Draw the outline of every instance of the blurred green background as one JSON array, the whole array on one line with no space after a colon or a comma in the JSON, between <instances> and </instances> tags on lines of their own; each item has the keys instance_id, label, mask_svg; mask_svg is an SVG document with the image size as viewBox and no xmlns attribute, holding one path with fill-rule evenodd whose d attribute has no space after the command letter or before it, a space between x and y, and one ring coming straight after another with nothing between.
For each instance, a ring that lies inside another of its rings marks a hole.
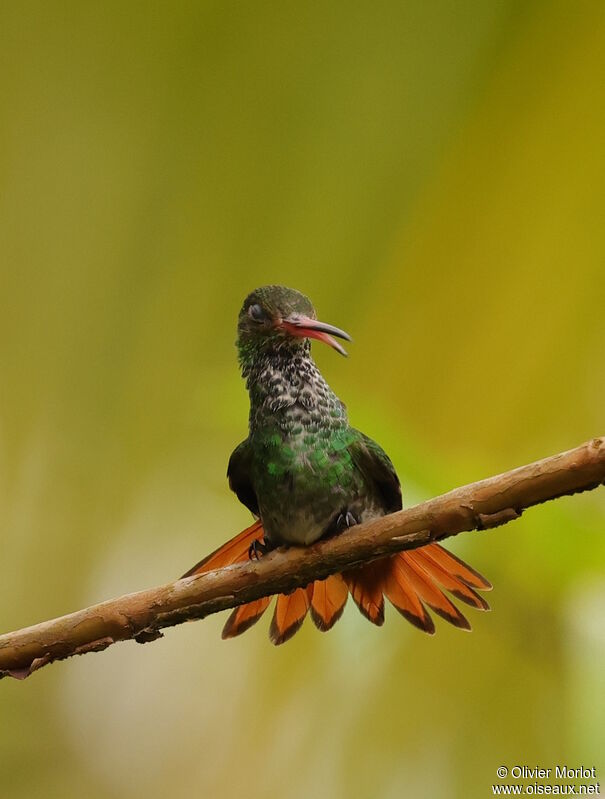
<instances>
[{"instance_id":1,"label":"blurred green background","mask_svg":"<svg viewBox=\"0 0 605 799\"><path fill-rule=\"evenodd\" d=\"M407 504L604 434L605 348L605 5L600 2L393 0L373 3L205 2L147 3L5 2L0 9L0 380L0 631L14 629L115 595L169 581L250 521L224 479L228 455L246 434L247 399L234 356L235 320L243 297L257 285L277 281L309 293L322 317L354 336L348 361L316 345L317 362L348 407L351 421L384 444L396 464ZM0 770L5 797L100 797L488 797L500 764L581 765L605 769L605 490L547 504L500 531L461 535L450 545L493 581L492 614L472 614L472 636L439 624L437 636L428 639L390 612L382 630L371 627L351 605L329 636L307 624L289 644L276 650L267 642L268 618L238 641L220 641L223 616L169 630L163 640L144 647L131 643L46 668L26 682L0 682Z\"/></svg>"}]
</instances>

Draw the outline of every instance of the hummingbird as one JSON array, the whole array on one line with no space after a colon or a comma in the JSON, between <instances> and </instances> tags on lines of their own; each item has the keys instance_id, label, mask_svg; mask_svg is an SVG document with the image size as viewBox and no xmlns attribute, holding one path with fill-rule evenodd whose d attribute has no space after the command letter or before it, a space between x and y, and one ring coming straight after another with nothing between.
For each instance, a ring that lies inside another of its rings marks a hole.
<instances>
[{"instance_id":1,"label":"hummingbird","mask_svg":"<svg viewBox=\"0 0 605 799\"><path fill-rule=\"evenodd\" d=\"M250 397L249 435L231 454L227 472L230 488L255 517L255 522L188 571L186 577L258 557L275 547L308 546L321 539L342 534L355 525L402 509L401 485L390 458L376 442L349 424L346 407L328 385L311 356L311 339L325 343L342 355L348 354L338 339L351 341L349 334L339 328L319 321L311 301L297 290L278 285L266 285L251 292L244 301L238 319L236 343L240 367ZM318 630L328 631L342 615L349 594L368 621L381 626L384 621L384 596L411 624L431 635L436 629L427 607L460 629L470 630L469 622L443 590L480 611L490 608L476 590L491 590L490 582L436 542L392 555L278 596L270 628L270 640L281 645L295 634L309 612ZM273 597L264 597L237 607L230 615L221 634L224 639L239 635L258 621L269 606Z\"/></svg>"}]
</instances>

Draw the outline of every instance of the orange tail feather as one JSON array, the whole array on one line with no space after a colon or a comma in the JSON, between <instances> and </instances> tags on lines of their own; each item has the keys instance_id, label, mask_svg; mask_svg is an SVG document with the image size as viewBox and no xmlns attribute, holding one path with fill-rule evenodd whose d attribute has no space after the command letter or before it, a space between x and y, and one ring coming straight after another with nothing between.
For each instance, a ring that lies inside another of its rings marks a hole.
<instances>
[{"instance_id":1,"label":"orange tail feather","mask_svg":"<svg viewBox=\"0 0 605 799\"><path fill-rule=\"evenodd\" d=\"M469 605L483 611L489 610L489 604L480 596L465 582L453 574L430 557L429 551L433 545L429 545L424 547L414 550L417 565L421 567L439 584L459 599ZM486 586L483 590L488 590Z\"/></svg>"},{"instance_id":2,"label":"orange tail feather","mask_svg":"<svg viewBox=\"0 0 605 799\"><path fill-rule=\"evenodd\" d=\"M470 566L437 543L434 543L417 550L422 552L431 560L435 562L452 575L458 578L464 582L470 587L481 590L492 590L492 585L488 580Z\"/></svg>"},{"instance_id":3,"label":"orange tail feather","mask_svg":"<svg viewBox=\"0 0 605 799\"><path fill-rule=\"evenodd\" d=\"M402 579L406 580L417 594L419 598L443 618L452 624L461 628L470 630L470 625L467 619L434 583L429 573L418 566L416 559L412 553L403 552L393 559L394 570L400 573Z\"/></svg>"},{"instance_id":4,"label":"orange tail feather","mask_svg":"<svg viewBox=\"0 0 605 799\"><path fill-rule=\"evenodd\" d=\"M311 605L311 616L317 628L322 631L328 631L342 615L348 596L348 588L341 575L330 575L326 580L314 581Z\"/></svg>"},{"instance_id":5,"label":"orange tail feather","mask_svg":"<svg viewBox=\"0 0 605 799\"><path fill-rule=\"evenodd\" d=\"M222 568L248 559L249 548L253 541L263 536L264 532L261 521L259 519L226 543L200 561L183 575L183 578Z\"/></svg>"},{"instance_id":6,"label":"orange tail feather","mask_svg":"<svg viewBox=\"0 0 605 799\"><path fill-rule=\"evenodd\" d=\"M352 597L362 614L371 622L380 627L384 622L384 599L383 595L385 575L385 564L382 560L345 573L343 577L348 587Z\"/></svg>"},{"instance_id":7,"label":"orange tail feather","mask_svg":"<svg viewBox=\"0 0 605 799\"><path fill-rule=\"evenodd\" d=\"M435 628L431 617L404 575L394 568L394 561L397 555L385 562L385 592L389 600L398 611L411 623L419 629L429 634L434 634Z\"/></svg>"},{"instance_id":8,"label":"orange tail feather","mask_svg":"<svg viewBox=\"0 0 605 799\"><path fill-rule=\"evenodd\" d=\"M269 596L245 604L238 607L231 613L224 626L222 633L222 639L228 639L240 635L256 623L261 617L269 605L273 597Z\"/></svg>"},{"instance_id":9,"label":"orange tail feather","mask_svg":"<svg viewBox=\"0 0 605 799\"><path fill-rule=\"evenodd\" d=\"M278 595L275 609L270 628L270 639L274 644L279 645L290 639L300 628L309 609L314 586L310 585L305 588L299 588L287 595L282 594Z\"/></svg>"}]
</instances>

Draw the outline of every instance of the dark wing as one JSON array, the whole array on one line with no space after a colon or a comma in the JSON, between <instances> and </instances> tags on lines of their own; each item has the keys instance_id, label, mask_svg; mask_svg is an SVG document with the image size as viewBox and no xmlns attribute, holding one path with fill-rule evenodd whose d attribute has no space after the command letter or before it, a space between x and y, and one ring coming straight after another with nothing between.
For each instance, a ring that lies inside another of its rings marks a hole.
<instances>
[{"instance_id":1,"label":"dark wing","mask_svg":"<svg viewBox=\"0 0 605 799\"><path fill-rule=\"evenodd\" d=\"M230 488L237 496L241 503L245 505L254 515L259 516L258 501L251 480L251 451L248 438L235 449L230 458L228 466L227 473Z\"/></svg>"},{"instance_id":2,"label":"dark wing","mask_svg":"<svg viewBox=\"0 0 605 799\"><path fill-rule=\"evenodd\" d=\"M391 460L380 446L369 437L357 430L353 430L354 438L348 449L356 466L363 475L368 485L374 485L377 494L381 499L385 513L392 513L402 508L402 499L400 483Z\"/></svg>"}]
</instances>

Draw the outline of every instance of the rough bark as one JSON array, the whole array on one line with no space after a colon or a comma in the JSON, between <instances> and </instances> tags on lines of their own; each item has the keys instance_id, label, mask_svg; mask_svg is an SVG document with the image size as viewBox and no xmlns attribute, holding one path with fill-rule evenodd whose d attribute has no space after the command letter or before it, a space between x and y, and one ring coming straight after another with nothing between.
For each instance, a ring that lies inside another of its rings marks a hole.
<instances>
[{"instance_id":1,"label":"rough bark","mask_svg":"<svg viewBox=\"0 0 605 799\"><path fill-rule=\"evenodd\" d=\"M390 553L413 548L469 530L496 527L518 518L525 509L559 497L593 489L605 482L605 438L596 438L574 449L457 489L415 506L350 529L346 534L303 548L274 551L258 561L236 565L217 571L182 579L162 586L122 596L58 618L0 636L0 676L26 677L48 663L74 655L101 651L117 641L133 639L143 644L162 636L160 629L227 609L260 597L286 591Z\"/></svg>"}]
</instances>

